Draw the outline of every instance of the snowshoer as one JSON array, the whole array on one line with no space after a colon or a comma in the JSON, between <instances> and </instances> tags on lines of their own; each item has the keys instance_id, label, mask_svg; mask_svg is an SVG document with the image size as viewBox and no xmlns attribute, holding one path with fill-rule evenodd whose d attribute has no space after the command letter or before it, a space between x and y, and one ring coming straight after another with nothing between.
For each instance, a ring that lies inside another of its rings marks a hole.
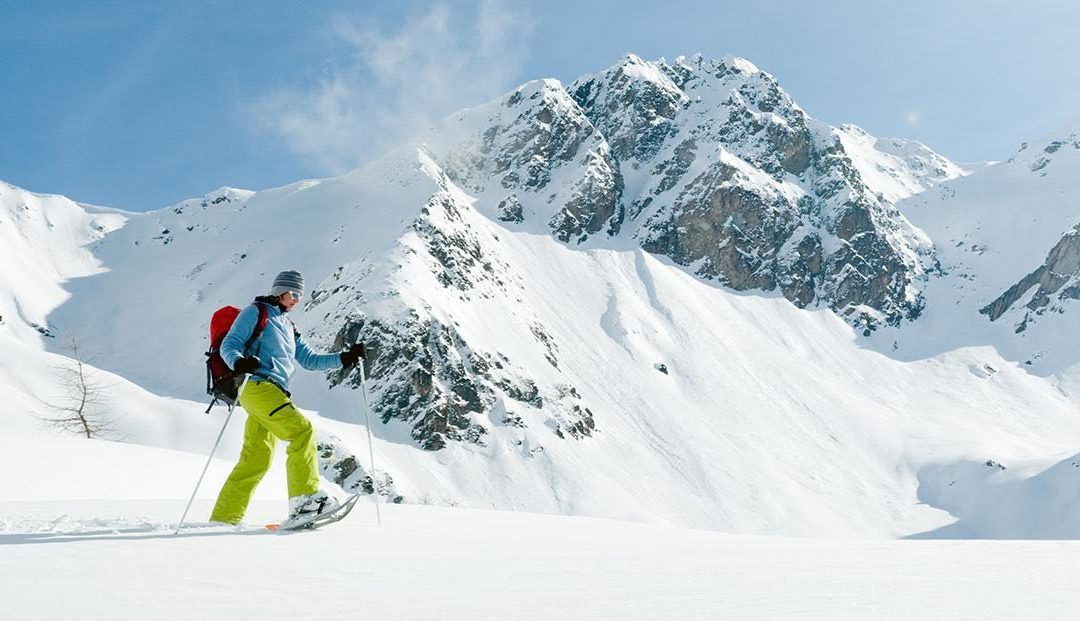
<instances>
[{"instance_id":1,"label":"snowshoer","mask_svg":"<svg viewBox=\"0 0 1080 621\"><path fill-rule=\"evenodd\" d=\"M220 355L234 372L251 374L238 402L248 414L240 458L220 491L211 516L212 521L233 524L241 522L256 487L270 467L276 443L279 439L288 443L286 468L289 500L289 514L281 528L301 525L335 509L340 503L334 496L320 488L315 433L311 423L292 402L288 382L295 369L294 360L307 370L327 370L355 365L364 355L363 343L356 343L342 353L318 353L311 350L287 314L303 298L304 282L300 272L288 270L277 275L272 284L269 296L259 297L239 314L222 343ZM265 305L268 319L265 327L245 353L244 347L259 319L258 305Z\"/></svg>"}]
</instances>

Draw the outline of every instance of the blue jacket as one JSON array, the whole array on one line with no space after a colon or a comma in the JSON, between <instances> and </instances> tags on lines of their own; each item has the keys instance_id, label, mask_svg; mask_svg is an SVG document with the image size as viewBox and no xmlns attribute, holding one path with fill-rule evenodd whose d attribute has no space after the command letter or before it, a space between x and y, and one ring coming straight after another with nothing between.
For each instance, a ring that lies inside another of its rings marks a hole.
<instances>
[{"instance_id":1,"label":"blue jacket","mask_svg":"<svg viewBox=\"0 0 1080 621\"><path fill-rule=\"evenodd\" d=\"M253 342L246 355L260 358L260 366L252 379L269 379L284 390L288 390L289 380L295 369L294 360L307 370L327 370L341 367L340 355L335 353L323 354L313 352L305 342L286 313L276 303L266 303L268 318L267 324L257 340ZM245 356L243 350L245 342L250 338L258 322L259 312L254 302L241 311L223 341L220 352L224 361L232 368L240 358Z\"/></svg>"}]
</instances>

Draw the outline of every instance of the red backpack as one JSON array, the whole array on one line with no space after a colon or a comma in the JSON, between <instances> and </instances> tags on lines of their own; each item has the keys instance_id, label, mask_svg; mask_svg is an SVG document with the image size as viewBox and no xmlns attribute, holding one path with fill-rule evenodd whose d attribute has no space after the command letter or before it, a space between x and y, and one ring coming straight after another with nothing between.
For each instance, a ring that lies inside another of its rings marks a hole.
<instances>
[{"instance_id":1,"label":"red backpack","mask_svg":"<svg viewBox=\"0 0 1080 621\"><path fill-rule=\"evenodd\" d=\"M219 401L231 407L235 406L239 388L243 380L243 373L237 373L230 368L220 355L221 344L242 310L234 306L226 306L214 311L210 324L210 348L205 354L207 358L207 393L214 398L208 407L207 412ZM258 321L252 334L245 343L243 350L244 355L265 328L268 320L268 311L266 305L256 300L255 304L259 313Z\"/></svg>"}]
</instances>

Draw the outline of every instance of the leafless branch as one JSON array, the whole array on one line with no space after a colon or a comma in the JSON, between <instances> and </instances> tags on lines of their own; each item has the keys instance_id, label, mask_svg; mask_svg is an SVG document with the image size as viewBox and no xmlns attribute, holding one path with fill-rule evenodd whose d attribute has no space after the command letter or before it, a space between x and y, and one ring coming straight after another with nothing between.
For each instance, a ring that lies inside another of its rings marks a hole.
<instances>
[{"instance_id":1,"label":"leafless branch","mask_svg":"<svg viewBox=\"0 0 1080 621\"><path fill-rule=\"evenodd\" d=\"M115 435L117 419L112 414L106 386L94 378L90 367L86 365L80 351L78 340L73 335L65 335L65 346L69 355L69 360L62 365L53 366L52 369L63 394L48 401L40 401L50 412L36 418L62 431L92 438L105 438Z\"/></svg>"}]
</instances>

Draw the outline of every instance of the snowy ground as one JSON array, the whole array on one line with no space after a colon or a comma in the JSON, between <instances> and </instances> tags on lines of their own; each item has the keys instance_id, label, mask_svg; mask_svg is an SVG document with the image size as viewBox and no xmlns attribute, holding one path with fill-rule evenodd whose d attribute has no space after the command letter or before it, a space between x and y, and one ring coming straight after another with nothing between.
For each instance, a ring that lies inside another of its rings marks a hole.
<instances>
[{"instance_id":1,"label":"snowy ground","mask_svg":"<svg viewBox=\"0 0 1080 621\"><path fill-rule=\"evenodd\" d=\"M171 533L203 458L194 454L113 442L41 438L19 444L0 456L4 479L0 514L0 618L167 618L323 618L333 614L382 618L871 618L1074 618L1080 547L1079 541L944 541L758 537L600 519L416 505L383 506L380 528L372 504L361 504L345 521L312 533L276 535L260 527L284 514L283 473L278 462L259 489L243 530L200 526L231 463L216 459L192 512L193 527L176 537Z\"/></svg>"},{"instance_id":2,"label":"snowy ground","mask_svg":"<svg viewBox=\"0 0 1080 621\"><path fill-rule=\"evenodd\" d=\"M7 595L0 604L3 618L177 618L327 618L339 615L373 618L915 618L1075 618L1075 588L1080 562L1080 542L888 541L804 539L743 536L596 519L416 506L383 507L383 526L377 527L372 505L362 505L345 521L321 531L283 536L260 532L234 533L194 531L175 537L159 528L174 520L180 500L59 503L1 503L2 514L49 516L64 511L93 515L145 515L146 523L108 523L99 517L82 524L73 516L50 532L0 532L0 581ZM260 514L271 510L263 501L256 507Z\"/></svg>"}]
</instances>

